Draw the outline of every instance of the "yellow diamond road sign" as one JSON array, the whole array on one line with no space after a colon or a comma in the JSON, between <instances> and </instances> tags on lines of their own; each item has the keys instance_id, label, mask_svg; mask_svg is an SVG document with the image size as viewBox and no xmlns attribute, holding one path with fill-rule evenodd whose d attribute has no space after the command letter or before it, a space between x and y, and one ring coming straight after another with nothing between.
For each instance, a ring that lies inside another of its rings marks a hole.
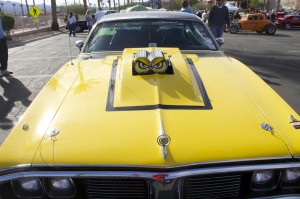
<instances>
[{"instance_id":1,"label":"yellow diamond road sign","mask_svg":"<svg viewBox=\"0 0 300 199\"><path fill-rule=\"evenodd\" d=\"M40 9L36 6L32 6L30 10L29 11L30 15L35 18L39 16L41 13Z\"/></svg>"}]
</instances>

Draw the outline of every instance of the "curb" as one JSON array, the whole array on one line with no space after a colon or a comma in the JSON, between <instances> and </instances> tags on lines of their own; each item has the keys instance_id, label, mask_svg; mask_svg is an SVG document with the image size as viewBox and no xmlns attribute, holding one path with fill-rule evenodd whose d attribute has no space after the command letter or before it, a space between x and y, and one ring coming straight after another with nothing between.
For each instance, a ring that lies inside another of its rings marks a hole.
<instances>
[{"instance_id":1,"label":"curb","mask_svg":"<svg viewBox=\"0 0 300 199\"><path fill-rule=\"evenodd\" d=\"M25 33L19 33L15 35L12 35L12 40L7 40L7 42L8 48L12 48L18 46L31 42L46 38L58 35L67 32L64 27L60 28L60 30L56 31L51 31L50 27L46 28L44 28L39 30L35 30L29 31Z\"/></svg>"}]
</instances>

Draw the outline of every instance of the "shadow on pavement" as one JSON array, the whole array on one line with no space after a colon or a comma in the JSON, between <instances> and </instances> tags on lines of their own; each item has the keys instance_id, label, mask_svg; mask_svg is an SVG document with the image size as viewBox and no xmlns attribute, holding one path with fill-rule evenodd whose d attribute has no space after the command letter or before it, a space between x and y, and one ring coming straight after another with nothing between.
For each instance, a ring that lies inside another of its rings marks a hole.
<instances>
[{"instance_id":1,"label":"shadow on pavement","mask_svg":"<svg viewBox=\"0 0 300 199\"><path fill-rule=\"evenodd\" d=\"M0 80L0 91L3 90L3 95L1 91L0 100L0 124L1 122L0 129L4 130L12 128L14 126L14 122L16 122L18 118L9 118L9 114L15 106L18 106L17 103L20 102L26 107L30 106L31 101L29 99L29 95L30 97L31 93L21 81L17 79L12 76L7 76L5 77L1 77ZM15 111L23 111L21 110L15 109L17 110Z\"/></svg>"}]
</instances>

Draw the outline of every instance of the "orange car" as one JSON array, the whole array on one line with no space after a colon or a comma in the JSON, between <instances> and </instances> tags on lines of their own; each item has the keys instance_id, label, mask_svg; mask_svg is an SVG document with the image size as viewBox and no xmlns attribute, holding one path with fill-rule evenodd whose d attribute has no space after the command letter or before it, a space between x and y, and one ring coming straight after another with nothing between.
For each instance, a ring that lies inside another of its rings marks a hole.
<instances>
[{"instance_id":1,"label":"orange car","mask_svg":"<svg viewBox=\"0 0 300 199\"><path fill-rule=\"evenodd\" d=\"M276 30L276 26L269 20L267 20L263 14L259 13L254 13L256 14L248 14L243 16L239 21L235 22L233 22L230 28L230 32L234 34L241 30L244 31L244 30L251 31L256 31L257 33L261 33L265 32L265 34L270 35L271 35L275 34Z\"/></svg>"}]
</instances>

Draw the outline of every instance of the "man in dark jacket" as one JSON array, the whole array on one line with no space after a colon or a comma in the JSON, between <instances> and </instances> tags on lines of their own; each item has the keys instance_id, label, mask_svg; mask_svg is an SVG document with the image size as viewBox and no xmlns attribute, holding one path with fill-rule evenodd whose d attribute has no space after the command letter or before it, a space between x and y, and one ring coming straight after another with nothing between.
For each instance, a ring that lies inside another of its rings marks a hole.
<instances>
[{"instance_id":1,"label":"man in dark jacket","mask_svg":"<svg viewBox=\"0 0 300 199\"><path fill-rule=\"evenodd\" d=\"M222 37L224 31L224 27L226 23L228 29L230 26L229 12L228 8L224 5L224 1L222 0L217 0L217 4L214 6L213 7L209 13L208 21L208 25L216 39Z\"/></svg>"},{"instance_id":2,"label":"man in dark jacket","mask_svg":"<svg viewBox=\"0 0 300 199\"><path fill-rule=\"evenodd\" d=\"M0 76L12 74L13 73L7 70L8 56L8 48L4 31L2 26L3 22L2 23L1 15L0 16L0 67ZM0 9L0 14L1 14L1 10Z\"/></svg>"}]
</instances>

